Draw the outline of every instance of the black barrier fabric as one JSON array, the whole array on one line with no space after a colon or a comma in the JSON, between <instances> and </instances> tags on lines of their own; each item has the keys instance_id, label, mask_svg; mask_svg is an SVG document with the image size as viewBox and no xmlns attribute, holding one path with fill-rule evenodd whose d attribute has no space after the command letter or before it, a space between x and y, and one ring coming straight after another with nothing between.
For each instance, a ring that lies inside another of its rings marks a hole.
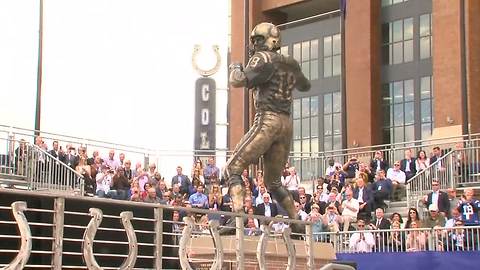
<instances>
[{"instance_id":1,"label":"black barrier fabric","mask_svg":"<svg viewBox=\"0 0 480 270\"><path fill-rule=\"evenodd\" d=\"M442 270L465 269L471 270L476 269L480 269L479 263L480 261L480 251L470 251L468 252L414 252L392 253L364 253L360 254L356 253L344 254L337 254L337 260L342 261L353 261L357 263L357 270L373 270L377 269L386 270L425 270L429 269Z\"/></svg>"}]
</instances>

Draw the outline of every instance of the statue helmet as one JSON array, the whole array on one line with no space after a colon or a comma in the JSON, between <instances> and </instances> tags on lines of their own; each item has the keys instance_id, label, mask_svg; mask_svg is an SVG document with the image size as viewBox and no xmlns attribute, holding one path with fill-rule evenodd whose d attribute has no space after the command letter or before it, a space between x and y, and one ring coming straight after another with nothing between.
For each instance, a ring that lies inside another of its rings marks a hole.
<instances>
[{"instance_id":1,"label":"statue helmet","mask_svg":"<svg viewBox=\"0 0 480 270\"><path fill-rule=\"evenodd\" d=\"M250 38L253 45L255 49L274 51L280 50L281 42L280 31L274 24L270 23L262 22L254 27L251 33Z\"/></svg>"}]
</instances>

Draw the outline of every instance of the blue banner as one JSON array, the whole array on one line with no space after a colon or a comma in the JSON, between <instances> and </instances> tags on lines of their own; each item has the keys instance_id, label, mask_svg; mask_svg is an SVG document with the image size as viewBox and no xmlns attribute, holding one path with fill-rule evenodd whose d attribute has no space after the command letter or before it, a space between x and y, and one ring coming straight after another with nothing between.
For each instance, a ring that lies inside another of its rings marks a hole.
<instances>
[{"instance_id":1,"label":"blue banner","mask_svg":"<svg viewBox=\"0 0 480 270\"><path fill-rule=\"evenodd\" d=\"M429 269L442 270L465 269L473 270L474 269L480 269L479 263L480 261L480 251L470 251L466 252L411 252L389 253L361 253L337 254L337 261L353 261L357 263L357 270L373 270L377 269L386 270L422 270Z\"/></svg>"}]
</instances>

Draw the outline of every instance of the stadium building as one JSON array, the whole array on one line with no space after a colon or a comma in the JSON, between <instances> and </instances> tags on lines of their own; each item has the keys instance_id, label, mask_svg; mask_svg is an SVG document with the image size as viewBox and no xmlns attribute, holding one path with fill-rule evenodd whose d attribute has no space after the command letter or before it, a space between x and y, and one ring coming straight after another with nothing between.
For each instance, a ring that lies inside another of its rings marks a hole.
<instances>
[{"instance_id":1,"label":"stadium building","mask_svg":"<svg viewBox=\"0 0 480 270\"><path fill-rule=\"evenodd\" d=\"M480 20L477 15L480 11L480 2L473 0L307 0L251 0L247 1L231 1L231 62L245 62L246 40L252 27L259 22L266 21L279 25L282 32L282 44L281 53L291 55L300 62L303 71L312 82L312 89L306 93L294 92L293 113L294 131L292 146L293 153L319 152L374 145L406 142L476 133L480 132L480 110L475 106L480 97ZM229 145L232 150L250 124L254 112L251 94L241 89L231 89L229 100Z\"/></svg>"}]
</instances>

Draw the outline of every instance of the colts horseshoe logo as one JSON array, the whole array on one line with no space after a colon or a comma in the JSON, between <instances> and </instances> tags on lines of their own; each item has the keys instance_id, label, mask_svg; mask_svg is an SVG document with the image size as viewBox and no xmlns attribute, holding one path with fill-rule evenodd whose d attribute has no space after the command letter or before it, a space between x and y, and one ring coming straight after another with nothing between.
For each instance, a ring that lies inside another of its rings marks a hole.
<instances>
[{"instance_id":1,"label":"colts horseshoe logo","mask_svg":"<svg viewBox=\"0 0 480 270\"><path fill-rule=\"evenodd\" d=\"M221 56L219 52L219 46L217 45L213 45L212 48L215 54L216 58L216 63L214 67L210 69L205 70L200 68L197 63L196 59L201 50L201 46L197 44L197 45L194 46L194 48L192 56L192 65L193 67L199 74L200 75L204 77L208 77L214 74L219 70L221 63Z\"/></svg>"}]
</instances>

